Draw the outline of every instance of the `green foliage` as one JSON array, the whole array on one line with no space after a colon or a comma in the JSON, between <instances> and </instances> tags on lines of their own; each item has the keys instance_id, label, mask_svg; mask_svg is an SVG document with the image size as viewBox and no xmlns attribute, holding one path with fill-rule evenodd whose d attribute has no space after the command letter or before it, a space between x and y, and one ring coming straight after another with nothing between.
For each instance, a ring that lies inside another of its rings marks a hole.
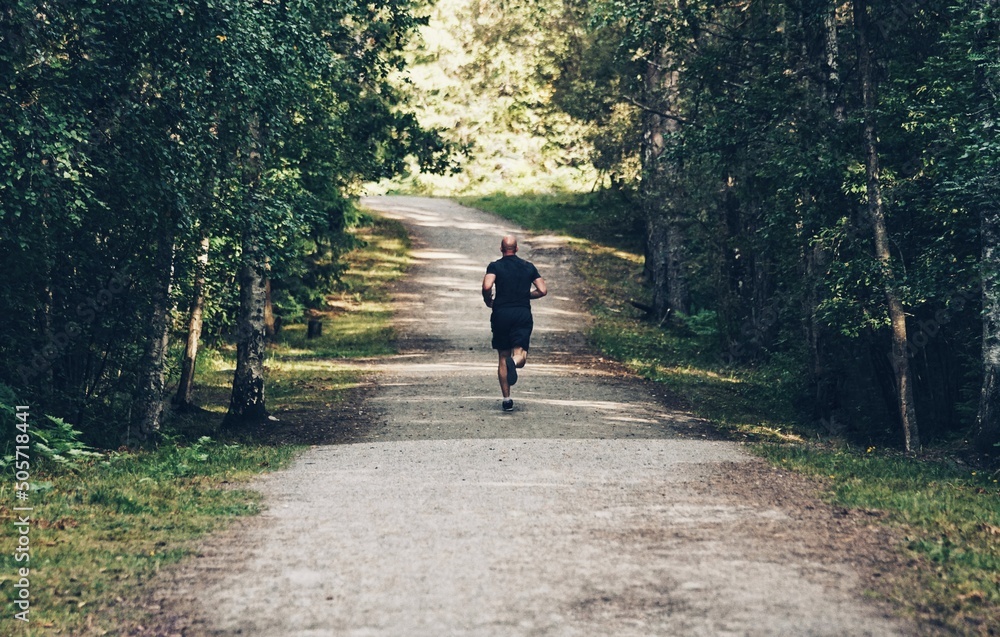
<instances>
[{"instance_id":1,"label":"green foliage","mask_svg":"<svg viewBox=\"0 0 1000 637\"><path fill-rule=\"evenodd\" d=\"M210 343L231 339L239 300L235 275L245 258L261 259L284 308L297 313L323 304L314 291L326 289L342 275L341 256L352 247L345 230L358 218L349 200L363 183L394 175L411 161L430 171L447 169L451 147L436 134L419 126L387 78L401 68L407 39L423 21L415 15L420 3L402 0L373 3L294 1L248 5L240 0L155 0L127 5L66 0L16 0L0 9L0 120L11 123L0 128L0 260L9 282L0 298L7 321L0 329L0 356L11 363L0 369L0 381L17 389L37 409L74 423L91 443L115 447L141 394L141 378L150 371L150 344L163 337L150 319L169 306L181 310L168 318L178 332L191 303L202 237L211 239L206 277L205 334Z\"/></svg>"},{"instance_id":2,"label":"green foliage","mask_svg":"<svg viewBox=\"0 0 1000 637\"><path fill-rule=\"evenodd\" d=\"M561 3L562 29L551 52L552 103L580 123L593 150L591 160L616 190L630 193L649 221L667 217L683 243L679 259L692 313L714 312L719 335L731 358L761 363L775 356L790 357L808 375L816 423L837 420L846 430L863 438L894 430L894 373L891 365L885 271L873 254L873 227L868 217L857 34L848 8L827 2L685 3L683 7L644 1L597 0ZM878 151L895 286L910 317L908 349L916 385L917 409L925 440L945 438L970 428L982 372L979 275L981 214L995 216L1000 196L996 168L996 8L987 2L956 6L933 0L912 11L880 5L873 8L874 52L878 68Z\"/></svg>"},{"instance_id":3,"label":"green foliage","mask_svg":"<svg viewBox=\"0 0 1000 637\"><path fill-rule=\"evenodd\" d=\"M456 165L460 172L444 176L430 175L414 166L405 178L379 185L385 190L443 194L483 194L500 191L513 192L580 190L591 187L597 177L588 164L588 150L580 125L554 107L550 79L555 73L555 53L562 46L566 31L557 0L510 0L500 3L483 0L441 0L430 6L428 23L408 51L408 71L397 79L397 85L406 92L406 101L423 125L436 129L463 152Z\"/></svg>"},{"instance_id":4,"label":"green foliage","mask_svg":"<svg viewBox=\"0 0 1000 637\"><path fill-rule=\"evenodd\" d=\"M29 408L27 420L18 420L16 406L21 404L10 387L0 384L0 473L13 472L15 465L15 450L18 435L25 435L31 441L25 454L32 466L58 465L67 469L78 469L90 458L100 456L80 441L81 433L61 419L46 415L42 416Z\"/></svg>"},{"instance_id":5,"label":"green foliage","mask_svg":"<svg viewBox=\"0 0 1000 637\"><path fill-rule=\"evenodd\" d=\"M712 339L719 336L718 327L718 316L716 312L709 310L702 310L697 313L692 315L683 317L684 324L691 332L700 337Z\"/></svg>"},{"instance_id":6,"label":"green foliage","mask_svg":"<svg viewBox=\"0 0 1000 637\"><path fill-rule=\"evenodd\" d=\"M161 454L157 457L155 466L149 467L150 472L164 478L176 478L197 475L207 467L210 456L217 458L225 457L231 450L239 450L239 445L221 445L208 436L202 436L188 446L182 446L182 441L177 438L171 439L167 437ZM112 467L121 457L112 455L107 462L108 468Z\"/></svg>"},{"instance_id":7,"label":"green foliage","mask_svg":"<svg viewBox=\"0 0 1000 637\"><path fill-rule=\"evenodd\" d=\"M197 538L224 525L230 518L259 512L259 493L232 487L265 470L283 467L296 449L224 444L204 438L188 447L167 444L155 451L136 453L112 452L104 461L90 461L73 472L58 470L45 476L49 487L42 493L32 493L31 559L32 609L29 634L88 634L101 630L115 632L142 622L142 607L135 603L121 603L116 599L132 600L137 586L152 577L161 567L175 563L192 552ZM0 560L4 613L0 621L0 632L19 635L20 625L13 617L17 568L27 565L6 554ZM0 537L10 545L18 529L8 523L0 532ZM0 486L0 497L12 501L9 484Z\"/></svg>"}]
</instances>

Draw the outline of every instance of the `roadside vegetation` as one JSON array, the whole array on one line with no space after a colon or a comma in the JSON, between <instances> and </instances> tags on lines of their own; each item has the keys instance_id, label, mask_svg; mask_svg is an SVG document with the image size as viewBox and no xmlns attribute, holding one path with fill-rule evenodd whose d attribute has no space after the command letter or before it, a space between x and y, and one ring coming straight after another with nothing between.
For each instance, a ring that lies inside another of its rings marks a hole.
<instances>
[{"instance_id":1,"label":"roadside vegetation","mask_svg":"<svg viewBox=\"0 0 1000 637\"><path fill-rule=\"evenodd\" d=\"M0 635L113 635L125 625L140 625L145 612L134 597L136 589L163 568L192 554L200 538L229 524L236 517L256 514L260 509L260 495L242 486L260 473L285 467L301 446L294 444L258 444L243 433L220 433L220 425L226 410L236 349L229 343L201 351L195 397L200 409L167 415L162 443L152 450L93 452L79 442L80 434L67 423L32 414L31 435L46 434L47 445L31 448L30 533L30 562L15 562L13 547L17 541L14 480L9 457L0 487L0 541L7 548L0 557L0 590L4 591ZM387 286L405 271L407 242L403 228L394 222L364 218L352 232L357 246L346 254L343 276L327 296L326 310L317 315L324 325L321 337L306 339L304 321L285 325L267 352L269 407L280 420L267 426L281 429L284 409L318 410L339 404L363 378L346 360L389 353L392 340ZM19 567L29 567L29 623L15 620ZM9 396L1 402L5 427L10 424Z\"/></svg>"},{"instance_id":2,"label":"roadside vegetation","mask_svg":"<svg viewBox=\"0 0 1000 637\"><path fill-rule=\"evenodd\" d=\"M912 568L880 593L912 613L937 618L961 634L990 634L1000 622L1000 473L965 463L947 442L926 449L921 457L906 456L887 443L892 433L843 431L834 424L811 421L803 369L805 353L793 349L747 362L737 355L745 345L721 339L714 313L705 311L660 322L635 305L647 306L649 292L643 284L643 255L617 236L630 218L626 202L595 195L532 195L521 197L502 195L463 199L464 203L504 216L536 232L553 232L568 235L588 285L587 301L596 321L589 338L603 354L622 362L640 374L664 384L687 410L712 422L774 464L813 476L822 495L833 503L854 509L883 511L879 519L897 528L901 543L898 548L912 558Z\"/></svg>"}]
</instances>

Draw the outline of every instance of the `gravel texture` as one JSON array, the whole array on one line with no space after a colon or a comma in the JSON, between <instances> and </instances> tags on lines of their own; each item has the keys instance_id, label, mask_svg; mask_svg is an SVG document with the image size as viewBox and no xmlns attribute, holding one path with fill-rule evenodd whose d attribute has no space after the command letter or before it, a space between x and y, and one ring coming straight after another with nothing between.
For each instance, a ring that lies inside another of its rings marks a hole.
<instances>
[{"instance_id":1,"label":"gravel texture","mask_svg":"<svg viewBox=\"0 0 1000 637\"><path fill-rule=\"evenodd\" d=\"M155 582L161 632L192 635L363 636L903 635L921 632L863 595L871 578L894 566L883 537L850 514L816 503L806 482L764 466L735 443L716 439L698 419L675 409L659 389L595 358L583 338L588 320L581 308L581 283L572 270L570 253L557 237L529 236L497 218L444 200L395 197L365 199L364 204L409 226L416 264L397 292L400 355L371 363L378 387L357 404L358 419L340 444L314 445L287 470L263 477L254 486L266 494L266 512L206 541L199 555ZM549 285L550 295L533 303L536 326L529 360L512 392L516 410L502 413L488 318L478 290L488 262L499 257L500 236L515 230L522 238L520 255L534 262Z\"/></svg>"}]
</instances>

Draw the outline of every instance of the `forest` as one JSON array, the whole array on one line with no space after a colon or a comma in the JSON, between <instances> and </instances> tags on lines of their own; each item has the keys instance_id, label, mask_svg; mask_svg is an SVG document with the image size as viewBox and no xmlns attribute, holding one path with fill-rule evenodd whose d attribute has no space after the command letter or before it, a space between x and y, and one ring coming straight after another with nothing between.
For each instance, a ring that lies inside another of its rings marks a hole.
<instances>
[{"instance_id":1,"label":"forest","mask_svg":"<svg viewBox=\"0 0 1000 637\"><path fill-rule=\"evenodd\" d=\"M352 201L368 184L409 173L396 187L434 190L435 174L451 175L452 193L512 186L518 161L551 178L543 187L583 187L632 210L644 256L650 319L667 330L709 321L720 355L733 367L779 360L803 382L799 402L813 423L830 434L881 439L912 454L936 440L995 456L1000 442L1000 141L1000 41L998 8L993 0L762 0L752 1L540 0L410 2L192 0L97 3L80 0L14 0L0 9L0 258L3 264L0 404L33 404L57 425L76 427L90 445L109 448L156 441L165 410L188 407L199 347L234 344L237 355L225 428L266 418L264 357L272 333L322 304L322 289L339 278L357 211ZM415 37L433 11L463 26L445 47L431 31Z\"/></svg>"},{"instance_id":2,"label":"forest","mask_svg":"<svg viewBox=\"0 0 1000 637\"><path fill-rule=\"evenodd\" d=\"M89 444L111 449L157 442L165 407L189 408L199 344L235 343L238 355L224 427L232 429L266 417L264 345L281 321L321 302L324 287L340 275L340 255L351 246L346 230L358 216L351 202L363 182L395 174L408 156L430 171L448 165L448 146L398 105L402 98L386 78L402 64L403 47L421 21L409 0L362 5L351 2L265 2L224 1L96 3L76 0L6 2L0 22L0 172L0 252L7 275L1 298L10 319L0 330L0 400L7 410L20 403L52 417L53 431L81 431Z\"/></svg>"}]
</instances>

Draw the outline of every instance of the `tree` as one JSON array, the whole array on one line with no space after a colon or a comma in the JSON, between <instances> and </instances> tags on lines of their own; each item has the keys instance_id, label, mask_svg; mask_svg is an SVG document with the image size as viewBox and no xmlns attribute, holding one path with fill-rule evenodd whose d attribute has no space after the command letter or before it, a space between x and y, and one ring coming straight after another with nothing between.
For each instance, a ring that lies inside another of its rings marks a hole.
<instances>
[{"instance_id":1,"label":"tree","mask_svg":"<svg viewBox=\"0 0 1000 637\"><path fill-rule=\"evenodd\" d=\"M971 304L954 303L956 292L948 281L968 271L970 232L979 237L964 214L976 207L947 193L945 186L972 145L943 136L948 121L961 111L943 107L950 69L929 69L926 63L942 52L941 36L958 13L948 14L937 0L870 7L832 4L825 0L741 2L630 3L603 1L566 3L586 18L557 80L565 110L595 125L594 140L611 139L608 149L598 146L595 163L627 150L644 161L642 177L627 184L641 193L648 219L661 224L648 232L647 270L666 282L668 219L679 221L691 309L715 311L729 361L761 360L778 351L811 371L817 418L835 434L877 437L892 418L904 423L904 445L911 451L920 445L914 414L922 410L937 432L957 427L964 409L962 372L972 351L965 336L972 323ZM611 113L624 103L633 107L632 139L645 139L641 150L610 134ZM933 96L941 111L935 141L915 105ZM598 86L583 75L611 68ZM671 215L652 215L655 205L670 205ZM653 97L649 80L659 73L660 90ZM927 81L941 82L942 92L927 92ZM648 196L655 190L669 193L669 198ZM667 123L663 146L655 142ZM670 185L654 189L654 178Z\"/></svg>"},{"instance_id":2,"label":"tree","mask_svg":"<svg viewBox=\"0 0 1000 637\"><path fill-rule=\"evenodd\" d=\"M970 21L969 28L972 32L973 92L975 110L968 115L980 114L979 125L974 129L977 139L976 173L971 185L977 185L975 201L980 211L982 291L982 381L974 435L975 444L979 450L996 455L1000 446L1000 174L997 167L1000 162L1000 146L993 125L986 122L1000 117L1000 71L996 65L997 45L1000 40L1000 18L995 0L985 0L979 4ZM981 116L989 112L989 120Z\"/></svg>"},{"instance_id":3,"label":"tree","mask_svg":"<svg viewBox=\"0 0 1000 637\"><path fill-rule=\"evenodd\" d=\"M678 130L679 116L670 112L675 109L677 73L658 47L654 47L646 61L643 88L643 102L636 102L642 110L642 179L640 189L646 220L646 268L653 291L653 307L655 316L661 320L671 314L686 314L688 310L687 287L684 269L683 240L678 209L684 200L678 175L677 157L667 152Z\"/></svg>"},{"instance_id":4,"label":"tree","mask_svg":"<svg viewBox=\"0 0 1000 637\"><path fill-rule=\"evenodd\" d=\"M963 12L943 38L951 46L941 54L930 59L922 71L929 76L929 97L915 101L917 109L926 113L934 140L940 145L956 145L962 152L945 154L942 158L954 176L948 183L948 193L956 204L978 212L979 248L979 292L982 307L981 322L980 388L972 439L980 452L996 454L1000 436L1000 247L1000 175L996 169L1000 158L1000 146L993 123L1000 115L1000 75L996 64L997 44L1000 39L997 2L986 0L974 4L969 12Z\"/></svg>"},{"instance_id":5,"label":"tree","mask_svg":"<svg viewBox=\"0 0 1000 637\"><path fill-rule=\"evenodd\" d=\"M200 246L201 253L198 255L189 312L187 335L185 341L185 349L177 391L173 402L181 409L190 409L194 405L192 396L197 357L204 320L205 299L206 293L206 273L210 252L210 239L203 231Z\"/></svg>"},{"instance_id":6,"label":"tree","mask_svg":"<svg viewBox=\"0 0 1000 637\"><path fill-rule=\"evenodd\" d=\"M870 44L868 6L866 0L854 0L853 8L855 25L858 37L858 54L864 117L863 121L868 208L875 245L876 256L881 266L892 331L892 363L895 370L899 415L903 430L906 452L912 452L920 447L913 395L913 382L909 360L906 318L892 266L883 205L875 115L878 105L873 66L873 55Z\"/></svg>"}]
</instances>

